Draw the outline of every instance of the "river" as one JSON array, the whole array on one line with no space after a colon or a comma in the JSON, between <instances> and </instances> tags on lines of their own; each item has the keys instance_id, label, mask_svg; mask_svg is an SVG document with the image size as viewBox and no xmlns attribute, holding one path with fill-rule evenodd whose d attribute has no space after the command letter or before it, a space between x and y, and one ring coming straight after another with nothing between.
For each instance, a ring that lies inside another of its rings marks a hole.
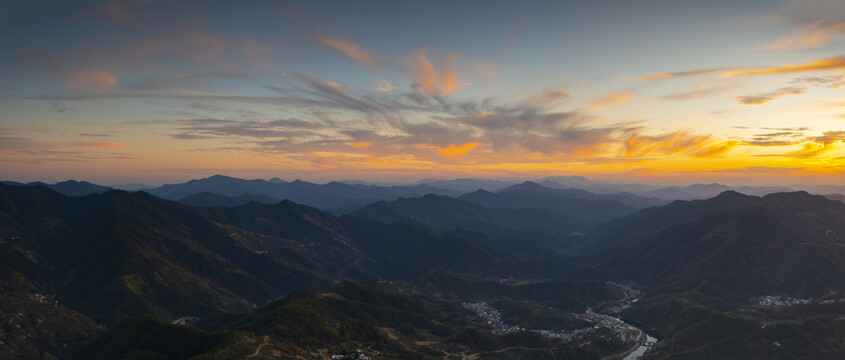
<instances>
[{"instance_id":1,"label":"river","mask_svg":"<svg viewBox=\"0 0 845 360\"><path fill-rule=\"evenodd\" d=\"M623 360L632 360L639 359L639 357L643 355L649 348L650 347L643 346L641 345L631 353L624 358ZM647 335L646 334L647 340L648 342L652 342L653 343L657 341L657 339L651 336Z\"/></svg>"}]
</instances>

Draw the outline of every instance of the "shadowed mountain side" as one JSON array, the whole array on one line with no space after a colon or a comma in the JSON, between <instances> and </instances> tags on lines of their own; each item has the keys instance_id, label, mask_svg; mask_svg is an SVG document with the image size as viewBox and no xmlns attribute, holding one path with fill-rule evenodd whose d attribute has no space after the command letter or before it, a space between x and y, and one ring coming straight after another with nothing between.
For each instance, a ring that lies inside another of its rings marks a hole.
<instances>
[{"instance_id":1,"label":"shadowed mountain side","mask_svg":"<svg viewBox=\"0 0 845 360\"><path fill-rule=\"evenodd\" d=\"M547 338L535 332L521 331L497 336L483 328L484 324L458 303L444 301L412 289L398 286L357 282L342 282L329 292L320 294L309 290L297 291L283 298L270 302L247 313L218 315L201 320L196 325L201 328L169 324L149 315L124 320L77 354L78 359L143 358L239 359L250 358L266 359L277 358L328 358L330 354L349 354L350 358L361 358L361 354L384 359L441 359L455 353L470 355L509 349L519 349L526 358L563 358L596 359L623 351L627 345L606 332L588 335L583 345Z\"/></svg>"},{"instance_id":2,"label":"shadowed mountain side","mask_svg":"<svg viewBox=\"0 0 845 360\"><path fill-rule=\"evenodd\" d=\"M245 194L234 197L230 197L210 192L204 192L187 196L179 200L180 203L191 206L203 207L212 206L227 206L229 207L243 205L252 201L268 204L272 204L280 202L280 199L268 197L263 195L251 194Z\"/></svg>"},{"instance_id":3,"label":"shadowed mountain side","mask_svg":"<svg viewBox=\"0 0 845 360\"><path fill-rule=\"evenodd\" d=\"M405 222L435 229L464 229L485 232L520 231L527 231L536 230L552 236L563 237L573 231L581 230L579 224L566 214L544 209L514 209L488 208L445 196L427 195L420 198L400 199L390 202L380 202L369 205L349 215L379 221L385 223Z\"/></svg>"},{"instance_id":4,"label":"shadowed mountain side","mask_svg":"<svg viewBox=\"0 0 845 360\"><path fill-rule=\"evenodd\" d=\"M677 202L663 207L644 210L616 222L621 223L596 245L582 260L595 262L599 270L648 285L652 294L690 292L708 298L710 302L752 301L756 296L777 295L797 297L821 297L845 291L845 280L840 275L845 272L845 245L837 235L844 231L842 221L845 217L845 204L802 192L771 194L761 198L742 195L734 192L726 192L715 198L703 201Z\"/></svg>"},{"instance_id":5,"label":"shadowed mountain side","mask_svg":"<svg viewBox=\"0 0 845 360\"><path fill-rule=\"evenodd\" d=\"M528 201L539 202L539 198L530 198L524 193L531 193L555 199L572 199L595 200L611 201L621 203L637 209L655 206L665 205L669 201L652 197L647 197L625 192L620 192L603 194L595 193L586 190L574 188L554 188L529 181L517 184L496 192L499 196L515 192L513 200L522 200L521 197L528 197ZM518 204L507 201L509 199L502 197L499 202L511 206ZM462 198L470 196L472 194L462 195Z\"/></svg>"},{"instance_id":6,"label":"shadowed mountain side","mask_svg":"<svg viewBox=\"0 0 845 360\"><path fill-rule=\"evenodd\" d=\"M112 322L128 316L148 312L170 319L185 316L201 316L216 312L243 309L254 303L278 296L298 287L326 289L344 278L375 279L382 273L395 277L423 273L430 267L463 270L488 268L487 264L513 257L504 252L489 250L464 238L444 236L412 226L395 226L349 218L341 223L330 214L288 201L270 205L253 202L237 207L190 207L138 192L111 191L102 195L68 198L43 187L16 187L0 185L0 233L5 238L0 254L6 265L39 287L49 287L60 301L102 322Z\"/></svg>"}]
</instances>

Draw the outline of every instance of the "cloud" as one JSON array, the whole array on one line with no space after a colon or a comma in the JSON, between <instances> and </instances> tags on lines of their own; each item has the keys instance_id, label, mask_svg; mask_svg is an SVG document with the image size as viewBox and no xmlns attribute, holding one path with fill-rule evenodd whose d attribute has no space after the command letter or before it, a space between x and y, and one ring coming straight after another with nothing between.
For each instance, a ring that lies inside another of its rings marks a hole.
<instances>
[{"instance_id":1,"label":"cloud","mask_svg":"<svg viewBox=\"0 0 845 360\"><path fill-rule=\"evenodd\" d=\"M534 97L538 103L545 104L567 99L571 97L569 93L568 94L564 88L557 89L547 89L541 92L536 96Z\"/></svg>"},{"instance_id":2,"label":"cloud","mask_svg":"<svg viewBox=\"0 0 845 360\"><path fill-rule=\"evenodd\" d=\"M458 75L453 68L453 63L461 54L453 54L444 58L437 69L436 69L427 57L427 48L421 48L412 53L413 75L417 82L412 86L416 90L425 93L428 97L445 96L460 90L467 84L461 81Z\"/></svg>"},{"instance_id":3,"label":"cloud","mask_svg":"<svg viewBox=\"0 0 845 360\"><path fill-rule=\"evenodd\" d=\"M206 139L214 137L245 137L262 139L271 138L279 138L292 139L299 137L306 139L320 136L312 131L326 126L322 124L298 119L282 119L270 121L249 121L222 119L192 119L179 121L178 133L170 135L174 138L185 140Z\"/></svg>"},{"instance_id":4,"label":"cloud","mask_svg":"<svg viewBox=\"0 0 845 360\"><path fill-rule=\"evenodd\" d=\"M721 72L731 68L723 67L721 68L703 69L687 71L677 72L660 73L631 79L632 81L653 80L669 79L673 78L705 75L713 73Z\"/></svg>"},{"instance_id":5,"label":"cloud","mask_svg":"<svg viewBox=\"0 0 845 360\"><path fill-rule=\"evenodd\" d=\"M637 157L652 154L669 155L679 153L699 147L705 141L709 139L709 136L691 134L686 131L681 130L679 131L657 135L646 135L635 133L629 136L625 142L625 155L629 157Z\"/></svg>"},{"instance_id":6,"label":"cloud","mask_svg":"<svg viewBox=\"0 0 845 360\"><path fill-rule=\"evenodd\" d=\"M595 112L599 112L611 107L617 106L623 103L632 97L632 93L628 91L623 90L607 94L595 100L591 103L586 106L585 108L590 111Z\"/></svg>"},{"instance_id":7,"label":"cloud","mask_svg":"<svg viewBox=\"0 0 845 360\"><path fill-rule=\"evenodd\" d=\"M725 90L727 88L721 87L709 87L702 85L697 86L695 90L675 93L664 95L660 97L661 99L672 100L685 100L706 97Z\"/></svg>"},{"instance_id":8,"label":"cloud","mask_svg":"<svg viewBox=\"0 0 845 360\"><path fill-rule=\"evenodd\" d=\"M479 76L487 80L494 80L498 79L498 74L494 66L486 62L482 61L477 61L472 64L471 70Z\"/></svg>"},{"instance_id":9,"label":"cloud","mask_svg":"<svg viewBox=\"0 0 845 360\"><path fill-rule=\"evenodd\" d=\"M318 34L313 36L318 42L339 52L363 66L370 68L377 68L379 67L377 63L373 58L371 54L363 49L358 45L350 41Z\"/></svg>"},{"instance_id":10,"label":"cloud","mask_svg":"<svg viewBox=\"0 0 845 360\"><path fill-rule=\"evenodd\" d=\"M441 90L441 95L446 96L462 89L464 85L459 78L457 73L454 71L453 66L454 61L461 55L459 54L452 54L443 59L439 69L442 83Z\"/></svg>"},{"instance_id":11,"label":"cloud","mask_svg":"<svg viewBox=\"0 0 845 360\"><path fill-rule=\"evenodd\" d=\"M476 142L471 142L459 146L459 145L450 144L445 147L438 147L437 151L439 155L451 160L460 160L464 159L464 155L471 150L477 147L480 144Z\"/></svg>"},{"instance_id":12,"label":"cloud","mask_svg":"<svg viewBox=\"0 0 845 360\"><path fill-rule=\"evenodd\" d=\"M415 51L412 56L413 58L415 67L414 72L414 77L416 78L416 82L413 89L427 93L428 93L430 97L437 95L438 91L437 85L438 75L433 66L426 56L427 49L422 48Z\"/></svg>"},{"instance_id":13,"label":"cloud","mask_svg":"<svg viewBox=\"0 0 845 360\"><path fill-rule=\"evenodd\" d=\"M701 158L718 156L733 150L736 146L744 144L742 142L734 141L722 141L703 148L699 151L693 153L694 158L695 157Z\"/></svg>"},{"instance_id":14,"label":"cloud","mask_svg":"<svg viewBox=\"0 0 845 360\"><path fill-rule=\"evenodd\" d=\"M761 47L761 49L770 50L810 50L819 48L829 43L836 37L845 33L845 22L831 22L821 19L817 19L808 25L800 27L795 33L791 34L785 38L774 41Z\"/></svg>"},{"instance_id":15,"label":"cloud","mask_svg":"<svg viewBox=\"0 0 845 360\"><path fill-rule=\"evenodd\" d=\"M756 166L751 166L749 167L727 169L713 170L709 172L739 173L740 174L789 174L806 169L802 167L778 167Z\"/></svg>"},{"instance_id":16,"label":"cloud","mask_svg":"<svg viewBox=\"0 0 845 360\"><path fill-rule=\"evenodd\" d=\"M51 108L58 113L64 113L71 109L64 102L58 101L52 101L54 102L50 102Z\"/></svg>"},{"instance_id":17,"label":"cloud","mask_svg":"<svg viewBox=\"0 0 845 360\"><path fill-rule=\"evenodd\" d=\"M808 63L801 64L759 69L728 72L720 74L720 77L733 77L757 75L772 74L806 72L832 70L845 69L845 55L812 61Z\"/></svg>"},{"instance_id":18,"label":"cloud","mask_svg":"<svg viewBox=\"0 0 845 360\"><path fill-rule=\"evenodd\" d=\"M376 91L385 92L393 90L395 88L391 83L386 80L380 80L379 83L379 87L378 85L375 89Z\"/></svg>"},{"instance_id":19,"label":"cloud","mask_svg":"<svg viewBox=\"0 0 845 360\"><path fill-rule=\"evenodd\" d=\"M115 85L119 82L117 78L107 71L98 69L75 69L67 72L65 76L71 87L78 88L83 88L110 87Z\"/></svg>"},{"instance_id":20,"label":"cloud","mask_svg":"<svg viewBox=\"0 0 845 360\"><path fill-rule=\"evenodd\" d=\"M815 76L798 78L793 81L795 83L802 83L810 85L816 85L825 86L831 88L837 88L842 87L845 83L845 75L829 75L825 76Z\"/></svg>"},{"instance_id":21,"label":"cloud","mask_svg":"<svg viewBox=\"0 0 845 360\"><path fill-rule=\"evenodd\" d=\"M839 148L839 145L845 142L845 131L827 131L821 136L809 139L802 144L803 148L788 155L798 157L814 157L826 153L835 149Z\"/></svg>"},{"instance_id":22,"label":"cloud","mask_svg":"<svg viewBox=\"0 0 845 360\"><path fill-rule=\"evenodd\" d=\"M819 19L824 19L828 21L845 21L845 4L840 0L791 0L790 2L777 11L777 15L787 20L804 22Z\"/></svg>"},{"instance_id":23,"label":"cloud","mask_svg":"<svg viewBox=\"0 0 845 360\"><path fill-rule=\"evenodd\" d=\"M364 149L372 147L373 143L372 142L364 141L354 141L349 143L349 145L354 148L359 149Z\"/></svg>"},{"instance_id":24,"label":"cloud","mask_svg":"<svg viewBox=\"0 0 845 360\"><path fill-rule=\"evenodd\" d=\"M761 105L783 96L790 95L796 95L805 93L807 89L798 87L784 87L771 92L764 93L746 96L741 96L734 98L742 105Z\"/></svg>"},{"instance_id":25,"label":"cloud","mask_svg":"<svg viewBox=\"0 0 845 360\"><path fill-rule=\"evenodd\" d=\"M124 1L112 1L91 13L92 15L104 18L131 27L137 27L142 24L138 20L132 13L130 10L133 7L150 4L150 0L128 0Z\"/></svg>"},{"instance_id":26,"label":"cloud","mask_svg":"<svg viewBox=\"0 0 845 360\"><path fill-rule=\"evenodd\" d=\"M119 148L124 146L120 142L116 142L110 141L112 142L77 142L72 145L84 147L103 148Z\"/></svg>"}]
</instances>

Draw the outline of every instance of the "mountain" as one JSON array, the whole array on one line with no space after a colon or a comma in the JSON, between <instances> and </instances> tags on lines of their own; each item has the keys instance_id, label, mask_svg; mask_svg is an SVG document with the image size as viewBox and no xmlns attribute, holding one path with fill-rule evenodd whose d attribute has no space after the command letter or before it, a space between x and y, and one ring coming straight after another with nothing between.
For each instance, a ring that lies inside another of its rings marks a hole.
<instances>
[{"instance_id":1,"label":"mountain","mask_svg":"<svg viewBox=\"0 0 845 360\"><path fill-rule=\"evenodd\" d=\"M517 183L519 182L515 180L501 180L474 178L460 178L451 180L429 179L420 180L417 184L425 184L436 188L449 189L462 192L469 192L481 189L495 192Z\"/></svg>"},{"instance_id":2,"label":"mountain","mask_svg":"<svg viewBox=\"0 0 845 360\"><path fill-rule=\"evenodd\" d=\"M274 199L285 199L326 210L331 210L338 215L377 201L388 201L403 197L433 194L456 196L462 192L436 188L423 184L412 186L381 186L332 182L325 184L316 184L298 180L288 183L278 179L273 181L257 180L245 180L220 175L216 175L208 178L192 180L185 183L164 185L147 191L152 194L162 198L177 201L192 195L208 192L228 197L239 197L246 194L258 195Z\"/></svg>"},{"instance_id":3,"label":"mountain","mask_svg":"<svg viewBox=\"0 0 845 360\"><path fill-rule=\"evenodd\" d=\"M797 297L818 297L845 290L845 280L839 276L845 269L845 252L839 237L845 230L845 204L803 192L771 194L763 197L746 196L735 192L725 192L712 199L697 201L679 201L663 207L648 209L618 221L618 226L598 243L605 247L592 255L599 263L599 269L618 274L625 274L629 279L652 285L657 292L693 291L703 296L722 301L754 298L766 295L779 295Z\"/></svg>"},{"instance_id":4,"label":"mountain","mask_svg":"<svg viewBox=\"0 0 845 360\"><path fill-rule=\"evenodd\" d=\"M153 186L148 185L141 183L129 183L127 184L126 184L109 185L110 188L119 190L132 191L136 191L147 190L153 188Z\"/></svg>"},{"instance_id":5,"label":"mountain","mask_svg":"<svg viewBox=\"0 0 845 360\"><path fill-rule=\"evenodd\" d=\"M695 184L683 187L674 186L644 192L644 195L663 199L676 200L682 200L705 199L713 197L727 190L733 190L726 185L713 183L711 184Z\"/></svg>"},{"instance_id":6,"label":"mountain","mask_svg":"<svg viewBox=\"0 0 845 360\"><path fill-rule=\"evenodd\" d=\"M1 182L6 185L17 186L45 186L55 191L68 196L83 196L91 194L100 194L112 190L112 188L94 184L84 181L68 180L66 181L60 182L53 184L48 184L41 182L20 183L8 181Z\"/></svg>"},{"instance_id":7,"label":"mountain","mask_svg":"<svg viewBox=\"0 0 845 360\"><path fill-rule=\"evenodd\" d=\"M404 222L430 228L445 230L462 229L486 233L537 232L559 240L573 233L583 233L604 222L633 213L637 208L632 205L611 199L621 199L627 202L643 205L661 202L659 200L620 195L599 195L580 190L563 190L546 188L531 182L525 182L494 193L484 190L480 190L454 198L444 196L428 195L417 198L403 198L390 202L377 202L350 214L354 216L389 223Z\"/></svg>"},{"instance_id":8,"label":"mountain","mask_svg":"<svg viewBox=\"0 0 845 360\"><path fill-rule=\"evenodd\" d=\"M839 194L825 194L823 196L831 200L834 200L839 201L845 203L845 195Z\"/></svg>"},{"instance_id":9,"label":"mountain","mask_svg":"<svg viewBox=\"0 0 845 360\"><path fill-rule=\"evenodd\" d=\"M463 238L447 237L411 226L396 227L353 218L340 221L330 214L288 201L270 205L253 202L237 207L190 207L146 194L115 191L83 197L66 197L41 186L19 187L0 185L0 234L5 234L9 246L0 247L6 266L40 288L54 295L59 302L101 322L110 323L128 316L148 312L169 319L187 316L204 316L215 312L237 310L304 286L324 290L343 278L376 278L380 275L396 277L400 267L423 273L429 267L453 269L483 268L484 264L498 261L500 255ZM451 248L458 257L454 259L436 255L443 248ZM392 268L392 273L379 274L384 268Z\"/></svg>"},{"instance_id":10,"label":"mountain","mask_svg":"<svg viewBox=\"0 0 845 360\"><path fill-rule=\"evenodd\" d=\"M841 301L845 293L845 244L840 234L845 230L845 204L803 192L777 193L759 197L726 191L711 199L674 202L664 206L645 209L609 223L593 243L582 249L581 263L593 266L592 271L577 271L561 276L567 278L589 276L636 284L645 294L622 313L622 318L661 338L660 345L651 351L648 358L837 358L843 349L837 343L844 341L837 318L845 306Z\"/></svg>"},{"instance_id":11,"label":"mountain","mask_svg":"<svg viewBox=\"0 0 845 360\"><path fill-rule=\"evenodd\" d=\"M628 345L605 331L585 335L583 342L567 342L543 336L536 332L520 331L498 335L484 329L485 324L459 303L443 301L411 288L399 286L358 282L342 282L328 292L298 291L245 313L219 315L197 321L196 327L170 324L149 315L128 319L116 325L77 354L78 359L145 358L194 359L215 359L328 358L335 355L352 358L409 359L432 359L451 358L450 355L477 356L492 351L522 358L564 358L597 359L625 351Z\"/></svg>"},{"instance_id":12,"label":"mountain","mask_svg":"<svg viewBox=\"0 0 845 360\"><path fill-rule=\"evenodd\" d=\"M282 200L261 195L253 194L245 194L235 197L230 197L210 192L202 192L204 193L193 194L179 200L180 203L191 206L205 207L210 206L225 206L229 207L234 206L243 205L252 201L268 204L278 203Z\"/></svg>"},{"instance_id":13,"label":"mountain","mask_svg":"<svg viewBox=\"0 0 845 360\"><path fill-rule=\"evenodd\" d=\"M389 202L380 202L368 205L350 214L352 216L387 223L403 222L436 229L463 229L483 232L536 231L561 237L580 229L579 224L569 215L551 210L534 208L520 209L492 208L474 204L466 201L445 196L428 195L418 198L402 198Z\"/></svg>"},{"instance_id":14,"label":"mountain","mask_svg":"<svg viewBox=\"0 0 845 360\"><path fill-rule=\"evenodd\" d=\"M506 188L497 192L498 198L498 207L524 207L557 208L561 204L549 205L554 203L551 199L574 201L579 200L591 200L591 202L581 202L580 205L606 207L612 204L606 202L620 203L628 206L622 206L618 213L612 214L613 218L624 212L654 206L665 205L668 201L655 198L651 198L623 192L606 194L598 194L579 189L571 189L550 188L534 182L527 181ZM473 194L465 194L458 198L469 199L473 198ZM571 202L568 206L579 206ZM485 192L476 192L481 195ZM530 206L522 204L535 204ZM478 201L483 201L479 197ZM544 197L546 201L542 202Z\"/></svg>"}]
</instances>

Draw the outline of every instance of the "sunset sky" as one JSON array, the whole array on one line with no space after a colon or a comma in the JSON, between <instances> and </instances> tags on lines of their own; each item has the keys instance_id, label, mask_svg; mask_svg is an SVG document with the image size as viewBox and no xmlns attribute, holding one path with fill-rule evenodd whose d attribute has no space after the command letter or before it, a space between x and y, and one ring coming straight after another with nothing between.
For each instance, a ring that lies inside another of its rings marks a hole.
<instances>
[{"instance_id":1,"label":"sunset sky","mask_svg":"<svg viewBox=\"0 0 845 360\"><path fill-rule=\"evenodd\" d=\"M105 184L136 182L159 184L219 174L248 178L302 179L319 182L331 180L413 181L424 178L581 176L619 182L766 184L845 184L845 0L640 1L331 1L35 1L11 0L0 3L0 178L19 181L80 179Z\"/></svg>"}]
</instances>

